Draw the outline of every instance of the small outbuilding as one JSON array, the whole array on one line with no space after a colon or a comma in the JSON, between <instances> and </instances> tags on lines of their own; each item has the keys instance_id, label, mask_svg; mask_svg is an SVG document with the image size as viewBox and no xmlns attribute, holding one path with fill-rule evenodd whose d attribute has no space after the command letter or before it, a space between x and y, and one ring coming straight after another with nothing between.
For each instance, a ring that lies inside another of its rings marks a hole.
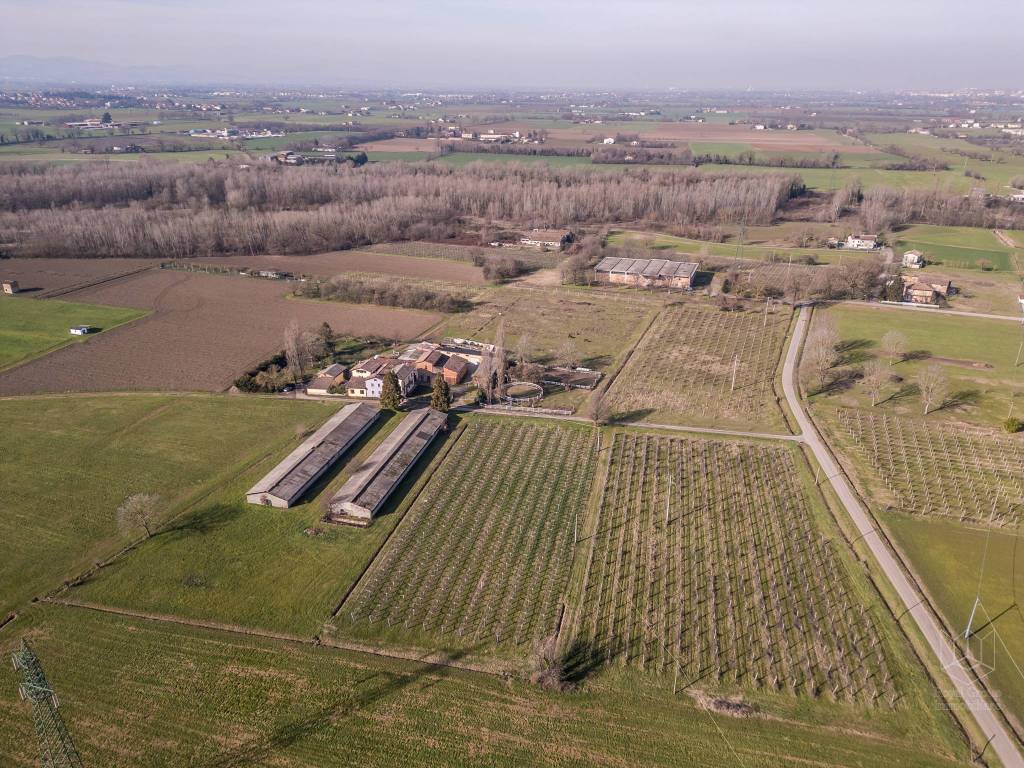
<instances>
[{"instance_id":1,"label":"small outbuilding","mask_svg":"<svg viewBox=\"0 0 1024 768\"><path fill-rule=\"evenodd\" d=\"M88 325L81 325L77 326L74 326L69 329L69 333L72 335L81 336L87 335L93 332L94 328Z\"/></svg>"},{"instance_id":2,"label":"small outbuilding","mask_svg":"<svg viewBox=\"0 0 1024 768\"><path fill-rule=\"evenodd\" d=\"M918 269L925 266L925 261L923 253L918 250L909 250L902 255L902 266L907 268Z\"/></svg>"},{"instance_id":3,"label":"small outbuilding","mask_svg":"<svg viewBox=\"0 0 1024 768\"><path fill-rule=\"evenodd\" d=\"M14 280L4 280L2 283L2 291L4 294L11 295L17 294L20 290L18 281Z\"/></svg>"}]
</instances>

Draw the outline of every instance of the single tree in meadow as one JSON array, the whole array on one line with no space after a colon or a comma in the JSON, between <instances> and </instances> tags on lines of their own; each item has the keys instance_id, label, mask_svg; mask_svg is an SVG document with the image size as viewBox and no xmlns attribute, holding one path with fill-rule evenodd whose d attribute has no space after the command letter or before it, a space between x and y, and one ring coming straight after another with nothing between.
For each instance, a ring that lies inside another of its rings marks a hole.
<instances>
[{"instance_id":1,"label":"single tree in meadow","mask_svg":"<svg viewBox=\"0 0 1024 768\"><path fill-rule=\"evenodd\" d=\"M921 397L925 416L929 413L936 404L940 404L944 401L948 388L948 379L945 372L939 364L935 363L924 368L918 376L917 382Z\"/></svg>"},{"instance_id":2,"label":"single tree in meadow","mask_svg":"<svg viewBox=\"0 0 1024 768\"><path fill-rule=\"evenodd\" d=\"M399 381L394 371L388 370L384 375L382 385L380 404L382 409L397 411L401 403L401 395Z\"/></svg>"},{"instance_id":3,"label":"single tree in meadow","mask_svg":"<svg viewBox=\"0 0 1024 768\"><path fill-rule=\"evenodd\" d=\"M580 362L580 354L576 343L571 339L567 339L558 349L555 356L558 363L563 366L571 369L577 367Z\"/></svg>"},{"instance_id":4,"label":"single tree in meadow","mask_svg":"<svg viewBox=\"0 0 1024 768\"><path fill-rule=\"evenodd\" d=\"M130 536L139 529L145 530L146 538L151 537L157 524L157 517L161 501L158 495L142 493L129 495L116 510L116 519L119 530L126 536Z\"/></svg>"},{"instance_id":5,"label":"single tree in meadow","mask_svg":"<svg viewBox=\"0 0 1024 768\"><path fill-rule=\"evenodd\" d=\"M527 334L521 334L517 339L514 351L514 356L517 366L521 366L529 362L531 358L532 342L531 337Z\"/></svg>"},{"instance_id":6,"label":"single tree in meadow","mask_svg":"<svg viewBox=\"0 0 1024 768\"><path fill-rule=\"evenodd\" d=\"M890 379L890 375L888 371L887 366L877 359L872 359L865 366L861 380L861 384L870 398L871 406L875 406L882 391Z\"/></svg>"},{"instance_id":7,"label":"single tree in meadow","mask_svg":"<svg viewBox=\"0 0 1024 768\"><path fill-rule=\"evenodd\" d=\"M837 362L836 344L838 343L838 332L834 330L834 325L827 322L816 326L808 338L804 350L804 359L809 369L818 383L819 389L824 389L828 379L829 372Z\"/></svg>"},{"instance_id":8,"label":"single tree in meadow","mask_svg":"<svg viewBox=\"0 0 1024 768\"><path fill-rule=\"evenodd\" d=\"M595 424L599 426L605 425L609 422L611 415L611 404L605 389L601 388L595 392L591 400L590 407L590 415Z\"/></svg>"},{"instance_id":9,"label":"single tree in meadow","mask_svg":"<svg viewBox=\"0 0 1024 768\"><path fill-rule=\"evenodd\" d=\"M881 339L881 345L883 352L888 360L890 366L903 359L907 350L907 340L904 334L895 330L890 330L883 335Z\"/></svg>"}]
</instances>

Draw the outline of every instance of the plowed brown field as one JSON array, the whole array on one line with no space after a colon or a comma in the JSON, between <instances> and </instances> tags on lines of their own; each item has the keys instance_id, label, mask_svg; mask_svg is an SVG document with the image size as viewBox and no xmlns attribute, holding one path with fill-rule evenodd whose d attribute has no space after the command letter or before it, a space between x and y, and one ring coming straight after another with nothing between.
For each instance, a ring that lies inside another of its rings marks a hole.
<instances>
[{"instance_id":1,"label":"plowed brown field","mask_svg":"<svg viewBox=\"0 0 1024 768\"><path fill-rule=\"evenodd\" d=\"M0 395L89 391L140 390L144 391L223 390L245 369L283 348L283 330L293 318L303 327L315 327L327 321L337 333L406 339L415 337L440 320L440 315L413 310L288 299L284 283L238 277L156 270L64 295L70 301L153 309L153 314L0 374Z\"/></svg>"}]
</instances>

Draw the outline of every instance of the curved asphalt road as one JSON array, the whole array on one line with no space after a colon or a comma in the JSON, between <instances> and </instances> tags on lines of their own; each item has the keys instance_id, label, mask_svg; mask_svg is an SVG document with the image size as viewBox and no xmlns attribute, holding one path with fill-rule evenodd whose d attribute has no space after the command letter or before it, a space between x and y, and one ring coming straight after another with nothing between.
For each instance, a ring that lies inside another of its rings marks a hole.
<instances>
[{"instance_id":1,"label":"curved asphalt road","mask_svg":"<svg viewBox=\"0 0 1024 768\"><path fill-rule=\"evenodd\" d=\"M809 313L806 308L801 310L784 363L783 380L784 393L807 444L830 481L832 486L882 570L906 607L906 613L912 617L959 694L961 702L952 702L953 706L963 706L970 710L1002 764L1008 768L1024 767L1024 761L1013 738L970 674L961 663L950 639L929 612L917 587L905 574L887 544L878 533L869 514L862 506L847 482L806 413L796 390L795 378L800 346L807 329Z\"/></svg>"}]
</instances>

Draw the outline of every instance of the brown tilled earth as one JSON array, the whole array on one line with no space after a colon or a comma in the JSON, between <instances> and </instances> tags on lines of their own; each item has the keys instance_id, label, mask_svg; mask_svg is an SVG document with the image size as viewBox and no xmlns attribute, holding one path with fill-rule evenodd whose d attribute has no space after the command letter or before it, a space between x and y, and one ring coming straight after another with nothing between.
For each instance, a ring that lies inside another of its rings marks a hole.
<instances>
[{"instance_id":1,"label":"brown tilled earth","mask_svg":"<svg viewBox=\"0 0 1024 768\"><path fill-rule=\"evenodd\" d=\"M273 269L327 278L346 272L371 272L404 277L468 283L477 285L485 283L481 269L467 262L439 259L432 259L363 250L350 250L308 255L268 255L201 258L186 260L192 263L258 269Z\"/></svg>"},{"instance_id":2,"label":"brown tilled earth","mask_svg":"<svg viewBox=\"0 0 1024 768\"><path fill-rule=\"evenodd\" d=\"M52 292L86 284L136 270L143 267L157 265L153 260L139 259L43 259L14 258L0 260L0 279L13 279L19 282L21 290L34 293Z\"/></svg>"},{"instance_id":3,"label":"brown tilled earth","mask_svg":"<svg viewBox=\"0 0 1024 768\"><path fill-rule=\"evenodd\" d=\"M314 328L327 321L337 333L407 339L417 336L440 320L441 315L413 310L286 299L287 285L282 282L154 269L132 277L63 295L65 300L154 310L150 315L0 374L0 395L94 391L140 390L145 391L224 390L247 368L283 348L283 330L293 318L304 328Z\"/></svg>"}]
</instances>

